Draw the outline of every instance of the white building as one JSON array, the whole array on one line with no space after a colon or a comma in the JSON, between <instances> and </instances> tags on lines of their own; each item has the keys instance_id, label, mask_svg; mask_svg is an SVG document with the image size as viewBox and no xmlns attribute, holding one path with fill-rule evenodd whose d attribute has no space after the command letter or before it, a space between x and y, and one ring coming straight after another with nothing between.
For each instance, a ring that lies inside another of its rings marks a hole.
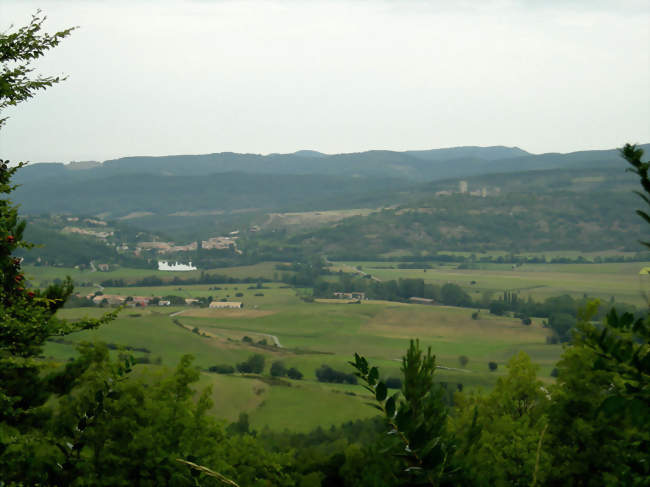
<instances>
[{"instance_id":1,"label":"white building","mask_svg":"<svg viewBox=\"0 0 650 487\"><path fill-rule=\"evenodd\" d=\"M468 185L467 181L462 180L460 181L459 182L459 192L462 194L466 194L468 191Z\"/></svg>"},{"instance_id":2,"label":"white building","mask_svg":"<svg viewBox=\"0 0 650 487\"><path fill-rule=\"evenodd\" d=\"M163 271L188 271L197 270L196 266L192 266L191 260L188 265L184 264L180 264L177 262L171 264L167 261L158 261L158 270Z\"/></svg>"}]
</instances>

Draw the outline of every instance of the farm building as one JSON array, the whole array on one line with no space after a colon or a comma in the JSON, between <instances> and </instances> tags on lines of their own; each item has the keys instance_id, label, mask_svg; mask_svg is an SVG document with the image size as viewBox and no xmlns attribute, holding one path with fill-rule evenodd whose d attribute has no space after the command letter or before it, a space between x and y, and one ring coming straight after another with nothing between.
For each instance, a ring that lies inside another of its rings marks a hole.
<instances>
[{"instance_id":1,"label":"farm building","mask_svg":"<svg viewBox=\"0 0 650 487\"><path fill-rule=\"evenodd\" d=\"M196 266L193 266L191 261L187 264L180 264L176 261L173 265L166 261L158 261L158 270L163 271L188 271L197 270Z\"/></svg>"},{"instance_id":2,"label":"farm building","mask_svg":"<svg viewBox=\"0 0 650 487\"><path fill-rule=\"evenodd\" d=\"M334 297L338 299L353 299L364 300L366 299L365 294L366 293L360 292L352 292L348 293L336 292L335 294L334 292Z\"/></svg>"},{"instance_id":3,"label":"farm building","mask_svg":"<svg viewBox=\"0 0 650 487\"><path fill-rule=\"evenodd\" d=\"M136 306L144 307L148 305L152 298L140 296L133 296L133 298L132 303Z\"/></svg>"},{"instance_id":4,"label":"farm building","mask_svg":"<svg viewBox=\"0 0 650 487\"><path fill-rule=\"evenodd\" d=\"M239 302L231 302L217 301L213 301L209 304L209 308L216 309L231 309L235 308L236 309L243 308L243 303Z\"/></svg>"},{"instance_id":5,"label":"farm building","mask_svg":"<svg viewBox=\"0 0 650 487\"><path fill-rule=\"evenodd\" d=\"M171 301L167 300L159 300L158 302L158 306L169 306L171 305Z\"/></svg>"},{"instance_id":6,"label":"farm building","mask_svg":"<svg viewBox=\"0 0 650 487\"><path fill-rule=\"evenodd\" d=\"M105 302L106 304L113 305L121 305L125 301L125 297L117 295L98 295L91 298L94 304L99 305Z\"/></svg>"}]
</instances>

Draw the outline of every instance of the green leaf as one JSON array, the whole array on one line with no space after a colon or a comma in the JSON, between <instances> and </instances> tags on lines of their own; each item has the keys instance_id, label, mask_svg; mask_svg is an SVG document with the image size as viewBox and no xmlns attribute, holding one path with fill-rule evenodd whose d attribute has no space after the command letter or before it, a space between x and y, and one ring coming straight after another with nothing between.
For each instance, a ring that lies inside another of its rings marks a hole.
<instances>
[{"instance_id":1,"label":"green leaf","mask_svg":"<svg viewBox=\"0 0 650 487\"><path fill-rule=\"evenodd\" d=\"M368 382L371 386L375 385L376 382L379 376L378 368L376 367L372 367L369 372L368 377Z\"/></svg>"},{"instance_id":2,"label":"green leaf","mask_svg":"<svg viewBox=\"0 0 650 487\"><path fill-rule=\"evenodd\" d=\"M383 401L386 399L387 393L387 388L384 382L380 381L376 386L375 395L377 401Z\"/></svg>"},{"instance_id":3,"label":"green leaf","mask_svg":"<svg viewBox=\"0 0 650 487\"><path fill-rule=\"evenodd\" d=\"M386 402L385 406L386 414L387 418L391 418L394 416L395 412L395 396L391 396Z\"/></svg>"}]
</instances>

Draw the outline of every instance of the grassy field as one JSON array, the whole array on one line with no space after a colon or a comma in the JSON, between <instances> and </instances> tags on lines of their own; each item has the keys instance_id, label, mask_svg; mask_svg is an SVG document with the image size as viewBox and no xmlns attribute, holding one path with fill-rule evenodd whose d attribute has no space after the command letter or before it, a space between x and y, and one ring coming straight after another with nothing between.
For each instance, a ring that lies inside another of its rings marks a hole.
<instances>
[{"instance_id":1,"label":"grassy field","mask_svg":"<svg viewBox=\"0 0 650 487\"><path fill-rule=\"evenodd\" d=\"M403 278L420 278L431 283L441 284L452 282L460 285L474 297L479 296L486 292L501 293L506 290L517 291L523 297L531 296L538 301L548 297L569 294L575 297L589 296L609 300L612 296L617 301L640 305L646 304L643 292L650 291L650 286L639 278L639 270L650 263L541 264L525 264L515 267L511 264L478 264L476 269L459 269L457 264L434 265L432 269L398 269L396 262L343 262L334 264L334 268L353 273L358 265L363 271L381 280L389 280Z\"/></svg>"},{"instance_id":2,"label":"grassy field","mask_svg":"<svg viewBox=\"0 0 650 487\"><path fill-rule=\"evenodd\" d=\"M184 272L160 271L152 269L115 268L105 272L59 267L49 267L28 265L24 266L25 275L37 286L42 286L50 283L55 279L63 279L67 276L71 277L77 286L82 286L86 283L97 284L102 281L109 280L123 279L127 282L133 282L148 276L154 276L170 282L175 276L183 279L198 278L202 272L223 275L235 278L243 278L247 277L273 279L276 272L275 268L276 262L264 262L255 265L201 270Z\"/></svg>"},{"instance_id":3,"label":"grassy field","mask_svg":"<svg viewBox=\"0 0 650 487\"><path fill-rule=\"evenodd\" d=\"M150 350L133 354L138 357L146 357L163 367L174 367L184 353L196 356L196 364L203 370L200 387L212 386L215 416L228 421L234 421L241 411L247 412L254 428L290 429L300 431L373 415L375 410L362 404L365 396L361 386L323 384L316 381L315 370L324 364L348 373L353 370L347 363L357 351L379 367L383 377L399 376L400 359L412 338L418 338L425 347L431 346L440 367L436 373L438 380L463 384L466 389L489 389L506 370L504 366L510 357L522 349L539 365L542 380L551 381L550 374L562 352L561 346L545 344L548 332L536 318L531 326L525 326L517 319L493 316L482 310L477 319L472 319L472 309L375 301L366 301L356 304L338 300L303 301L300 297L310 293L308 289L293 289L279 283L268 283L261 289L247 284L209 285L174 285L147 287L106 287L103 293L130 296L157 296L206 297L244 302L244 309L217 309L155 306L124 309L117 320L99 329L68 336L63 343L48 343L44 353L62 362L75 354L75 343L82 340L101 341ZM398 269L396 262L346 262L333 265L347 272L356 272L356 266L382 280L417 277L433 283L457 282L477 298L486 292L500 293L507 289L539 299L562 294L584 295L641 304L639 270L644 263L602 264L527 264L514 268L508 264L483 264L477 269L459 269L456 264L437 265L430 269ZM106 273L32 267L26 270L34 283L43 283L70 274L77 282L90 284L87 290L96 290L95 284L106 279L134 279L166 272L121 269ZM266 356L265 375L251 377L238 374L227 376L206 372L210 366L220 364L234 365L247 359L254 352ZM304 375L304 380L276 383L268 377L270 365L275 360L283 360L287 367L297 367ZM275 271L274 262L255 266L214 270L219 273L239 277L272 276ZM61 310L62 317L77 319L86 314L96 316L104 310L96 308ZM490 372L487 365L492 360L499 365L497 372ZM463 354L470 359L463 369L458 359ZM242 341L246 335L252 342Z\"/></svg>"},{"instance_id":4,"label":"grassy field","mask_svg":"<svg viewBox=\"0 0 650 487\"><path fill-rule=\"evenodd\" d=\"M353 370L347 363L357 351L379 366L383 377L398 376L401 357L412 338L419 338L424 346L431 346L441 368L437 372L438 380L464 384L468 389L490 389L498 376L506 372L504 363L519 350L527 351L539 366L543 380L550 380L550 372L561 353L561 346L546 345L547 330L538 322L524 327L519 320L482 314L477 321L471 318L472 310L467 309L371 301L355 304L334 301L305 303L296 295L296 291L273 283L270 289L248 290L239 285L221 286L219 293L233 293L236 286L245 295L240 298L246 305L243 309L203 309L184 307L125 308L117 320L97 330L84 332L67 337L65 343L48 343L44 354L63 361L75 354L74 343L83 340L100 341L149 349L150 353L135 352L134 356L145 356L173 368L183 354L190 353L196 357L196 364L204 370L215 364L235 365L257 352L266 356L266 375L273 360L283 360L287 367L297 367L306 376L300 381L285 381L286 385L274 384L265 377L225 376L204 372L200 386L212 386L215 415L228 421L235 420L242 410L249 413L253 427L305 431L320 425L325 426L374 414L374 410L362 404L365 396L361 386L323 384L316 381L315 370L324 364L349 373ZM97 308L72 308L61 310L61 316L76 320L84 315L96 316L103 311ZM193 296L216 292L207 285L182 288ZM178 286L153 287L159 295L179 293ZM133 288L106 288L106 293L133 292ZM457 358L465 354L470 362L461 370ZM267 346L241 341L246 335L256 342L266 340ZM488 361L498 362L499 370L489 373ZM274 336L281 347L272 346ZM261 291L265 296L253 296Z\"/></svg>"}]
</instances>

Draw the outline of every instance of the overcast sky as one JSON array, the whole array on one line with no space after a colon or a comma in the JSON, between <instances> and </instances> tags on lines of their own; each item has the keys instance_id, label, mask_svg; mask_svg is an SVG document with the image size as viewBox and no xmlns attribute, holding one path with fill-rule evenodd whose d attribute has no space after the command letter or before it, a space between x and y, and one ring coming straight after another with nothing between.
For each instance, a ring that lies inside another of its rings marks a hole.
<instances>
[{"instance_id":1,"label":"overcast sky","mask_svg":"<svg viewBox=\"0 0 650 487\"><path fill-rule=\"evenodd\" d=\"M67 74L70 79L7 112L12 117L0 134L0 158L34 161L104 160L129 155L195 154L227 151L265 153L311 149L332 153L382 149L400 150L472 145L514 145L534 153L618 147L625 142L650 142L650 3L644 0L504 1L359 1L277 0L255 1L199 0L175 1L47 0L0 0L0 30L25 23L39 6L48 17L47 31L75 25L80 28L36 65L42 74Z\"/></svg>"}]
</instances>

